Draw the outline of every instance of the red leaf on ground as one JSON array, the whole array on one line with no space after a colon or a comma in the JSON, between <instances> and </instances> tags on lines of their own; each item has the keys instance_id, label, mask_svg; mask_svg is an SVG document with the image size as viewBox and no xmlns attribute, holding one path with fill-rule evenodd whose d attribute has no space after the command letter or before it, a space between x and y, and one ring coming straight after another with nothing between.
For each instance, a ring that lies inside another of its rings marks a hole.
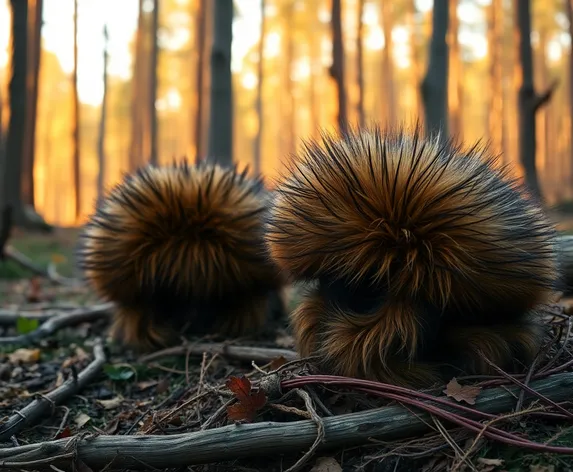
<instances>
[{"instance_id":1,"label":"red leaf on ground","mask_svg":"<svg viewBox=\"0 0 573 472\"><path fill-rule=\"evenodd\" d=\"M69 427L67 425L61 432L56 435L55 439L57 439L66 438L71 436L71 432Z\"/></svg>"},{"instance_id":2,"label":"red leaf on ground","mask_svg":"<svg viewBox=\"0 0 573 472\"><path fill-rule=\"evenodd\" d=\"M238 403L228 406L227 411L228 418L234 421L252 421L257 411L261 409L266 403L266 394L260 389L253 393L251 383L247 377L238 377L232 376L227 380L226 385L234 394L238 401Z\"/></svg>"}]
</instances>

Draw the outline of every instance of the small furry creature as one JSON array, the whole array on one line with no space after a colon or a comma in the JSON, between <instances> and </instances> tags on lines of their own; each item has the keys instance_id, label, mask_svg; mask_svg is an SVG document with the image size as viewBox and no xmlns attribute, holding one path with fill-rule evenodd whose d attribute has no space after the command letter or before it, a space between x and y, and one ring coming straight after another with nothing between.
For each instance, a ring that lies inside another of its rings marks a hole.
<instances>
[{"instance_id":1,"label":"small furry creature","mask_svg":"<svg viewBox=\"0 0 573 472\"><path fill-rule=\"evenodd\" d=\"M307 141L279 180L267 225L266 240L271 256L292 280L310 282L315 285L290 317L299 354L317 356L321 369L330 373L413 386L427 386L462 372L475 375L493 372L481 354L504 369L532 361L545 335L538 308L549 300L559 281L555 247L555 232L539 206L483 146L466 148L451 141L442 144L437 137L425 138L419 128L384 131L375 127L348 131L345 135L322 134L322 141Z\"/></svg>"},{"instance_id":2,"label":"small furry creature","mask_svg":"<svg viewBox=\"0 0 573 472\"><path fill-rule=\"evenodd\" d=\"M239 174L235 168L225 168L204 162L194 165L185 161L168 166L146 166L124 177L100 203L81 232L78 256L79 264L87 280L100 296L116 303L117 307L110 333L115 339L142 349L168 345L187 329L192 334L218 334L231 337L256 332L265 326L270 314L281 315L283 307L279 293L282 283L278 271L266 253L263 236L263 219L268 206L268 195L260 178L248 178L245 171Z\"/></svg>"}]
</instances>

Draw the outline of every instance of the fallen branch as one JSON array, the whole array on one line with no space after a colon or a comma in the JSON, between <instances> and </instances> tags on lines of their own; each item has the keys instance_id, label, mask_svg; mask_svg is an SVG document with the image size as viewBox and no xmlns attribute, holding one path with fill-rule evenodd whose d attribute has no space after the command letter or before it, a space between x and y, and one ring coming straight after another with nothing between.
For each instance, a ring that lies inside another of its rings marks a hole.
<instances>
[{"instance_id":1,"label":"fallen branch","mask_svg":"<svg viewBox=\"0 0 573 472\"><path fill-rule=\"evenodd\" d=\"M187 354L196 355L202 355L204 352L212 354L222 355L239 360L261 362L267 363L282 356L287 361L291 361L297 359L298 355L295 351L283 349L230 345L222 343L194 343L192 344L168 348L154 353L143 356L139 359L139 363L146 363L162 357Z\"/></svg>"},{"instance_id":2,"label":"fallen branch","mask_svg":"<svg viewBox=\"0 0 573 472\"><path fill-rule=\"evenodd\" d=\"M100 371L106 360L102 342L97 340L93 350L94 360L82 371L78 375L73 375L59 387L49 393L38 398L9 418L0 428L0 442L6 441L12 436L17 434L27 426L35 424L43 417L50 414L54 407L59 405L82 390L85 386L91 382Z\"/></svg>"},{"instance_id":3,"label":"fallen branch","mask_svg":"<svg viewBox=\"0 0 573 472\"><path fill-rule=\"evenodd\" d=\"M103 304L90 307L81 308L54 316L41 325L36 329L28 333L16 336L0 338L0 345L11 345L32 344L40 340L53 334L62 328L74 326L84 322L91 322L109 315L114 305L110 303Z\"/></svg>"},{"instance_id":4,"label":"fallen branch","mask_svg":"<svg viewBox=\"0 0 573 472\"><path fill-rule=\"evenodd\" d=\"M288 423L266 422L250 424L231 425L197 432L164 436L156 435L143 435L127 436L105 435L88 438L75 437L24 446L0 449L0 468L22 468L33 461L35 467L42 463L54 463L55 456L64 456L60 463L68 466L71 453L94 470L100 470L113 460L115 467L141 469L147 466L159 468L176 467L232 460L244 457L262 456L298 452L310 449L317 437L317 426L313 420L302 420ZM318 449L336 449L367 444L373 439L385 441L423 434L430 428L430 414L413 412L401 406L395 405L367 411L323 418L325 437ZM485 413L494 414L510 410L519 391L518 387L484 389L476 401L475 408ZM573 373L564 373L547 379L531 382L530 387L556 402L570 399L573 382ZM573 453L573 448L560 447L538 444L539 448L552 452Z\"/></svg>"},{"instance_id":5,"label":"fallen branch","mask_svg":"<svg viewBox=\"0 0 573 472\"><path fill-rule=\"evenodd\" d=\"M79 280L62 276L58 274L54 266L50 264L47 269L39 266L24 254L19 251L10 245L6 245L4 248L3 254L5 258L12 260L35 274L48 279L52 282L57 284L70 286L82 284Z\"/></svg>"},{"instance_id":6,"label":"fallen branch","mask_svg":"<svg viewBox=\"0 0 573 472\"><path fill-rule=\"evenodd\" d=\"M36 320L40 323L44 323L50 319L62 314L65 312L69 313L72 310L77 310L83 308L79 305L75 304L74 306L66 307L67 306L49 308L36 311L30 311L26 310L20 311L16 310L0 309L0 325L7 326L17 325L18 319L23 318L29 320Z\"/></svg>"}]
</instances>

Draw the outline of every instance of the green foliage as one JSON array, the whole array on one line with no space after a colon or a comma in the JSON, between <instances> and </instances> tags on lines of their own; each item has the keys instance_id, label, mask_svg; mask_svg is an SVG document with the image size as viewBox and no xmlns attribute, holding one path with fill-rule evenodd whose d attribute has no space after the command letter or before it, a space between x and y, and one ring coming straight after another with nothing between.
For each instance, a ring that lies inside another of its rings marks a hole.
<instances>
[{"instance_id":1,"label":"green foliage","mask_svg":"<svg viewBox=\"0 0 573 472\"><path fill-rule=\"evenodd\" d=\"M109 379L117 381L123 381L131 379L135 374L133 369L124 365L113 365L107 364L109 365L105 365L103 370Z\"/></svg>"},{"instance_id":2,"label":"green foliage","mask_svg":"<svg viewBox=\"0 0 573 472\"><path fill-rule=\"evenodd\" d=\"M20 317L17 321L17 330L18 334L25 334L33 331L39 327L39 323L38 319L32 319Z\"/></svg>"}]
</instances>

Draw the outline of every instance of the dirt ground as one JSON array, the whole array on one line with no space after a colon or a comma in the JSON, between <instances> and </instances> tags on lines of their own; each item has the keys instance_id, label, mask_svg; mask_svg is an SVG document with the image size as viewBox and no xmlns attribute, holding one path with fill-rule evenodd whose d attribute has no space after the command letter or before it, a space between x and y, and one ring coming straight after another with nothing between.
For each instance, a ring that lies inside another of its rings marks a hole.
<instances>
[{"instance_id":1,"label":"dirt ground","mask_svg":"<svg viewBox=\"0 0 573 472\"><path fill-rule=\"evenodd\" d=\"M297 421L314 421L319 432L321 423L341 415L400 403L415 416L423 411L415 392L400 392L409 403L375 391L366 392L360 382L344 387L319 383L300 387L305 393L284 389L278 397L250 387L269 377L285 382L316 374L311 362L291 363L279 356L254 364L233 354L205 352L187 353L183 343L179 353L162 353L146 358L107 339L108 316L96 316L90 321L59 329L47 336L6 342L7 338L32 334L43 324L29 314L51 317L84 309L100 303L86 286L67 287L37 276L12 261L0 262L0 447L0 470L49 470L50 462L20 462L18 466L10 465L9 449L59 439L108 435L117 436L118 449L123 438L132 435L171 435L202 431L206 432L238 422L259 424L264 428L268 422L285 424ZM312 453L298 465L310 448L284 453L279 450L257 456L256 449L264 446L264 433L257 443L235 443L231 434L219 446L224 455L235 449L237 458L204 465L151 467L142 460L138 470L210 470L273 471L294 470L333 471L456 470L549 472L573 470L573 455L548 452L551 446L573 449L573 406L570 399L553 404L542 395L521 403L517 393L510 409L498 413L496 426L508 435L496 440L440 415L427 422L428 432L384 441L371 440L360 447L338 447ZM559 376L571 371L571 346L568 342L554 342L527 377L472 379L458 379L459 386L442 386L428 393L472 409L476 398L492 386L507 390L550 371ZM77 230L60 229L49 235L14 234L11 243L39 265L55 264L59 275L77 277L73 252ZM94 359L94 351L99 342L103 343L105 359L85 387L55 404L50 401L46 414L5 438L3 434L24 416L21 411L32 402L44 399L70 379L75 379ZM291 350L294 342L284 327L262 338L234 340L231 345ZM564 299L550 310L556 333L566 333L571 300ZM563 219L560 229L566 232L573 231L572 218ZM96 470L76 458L75 470ZM538 448L515 445L515 440L539 443ZM296 289L289 297L290 309L297 304ZM72 470L68 459L68 468L55 463L50 470ZM349 444L353 435L367 424L348 430ZM521 404L521 413L511 415L517 404ZM526 414L525 407L538 409ZM461 415L468 418L472 415L467 411ZM198 341L190 338L188 346ZM105 470L115 470L113 464Z\"/></svg>"}]
</instances>

